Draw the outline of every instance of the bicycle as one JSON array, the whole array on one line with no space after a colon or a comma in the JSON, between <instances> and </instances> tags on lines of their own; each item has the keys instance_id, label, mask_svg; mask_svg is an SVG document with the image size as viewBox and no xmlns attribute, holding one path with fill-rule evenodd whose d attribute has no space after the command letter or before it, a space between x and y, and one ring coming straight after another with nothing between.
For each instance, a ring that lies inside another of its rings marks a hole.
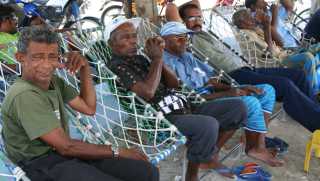
<instances>
[{"instance_id":1,"label":"bicycle","mask_svg":"<svg viewBox=\"0 0 320 181\"><path fill-rule=\"evenodd\" d=\"M101 26L101 25L98 19L93 17L87 17L81 18L80 13L80 4L84 2L81 0L62 0L56 3L57 4L52 3L48 4L48 0L0 0L0 4L10 5L11 4L15 4L22 8L25 16L29 17L33 17L37 16L42 18L45 23L54 28L75 28L80 29L85 28L89 28ZM92 24L89 26L84 26L85 23Z\"/></svg>"}]
</instances>

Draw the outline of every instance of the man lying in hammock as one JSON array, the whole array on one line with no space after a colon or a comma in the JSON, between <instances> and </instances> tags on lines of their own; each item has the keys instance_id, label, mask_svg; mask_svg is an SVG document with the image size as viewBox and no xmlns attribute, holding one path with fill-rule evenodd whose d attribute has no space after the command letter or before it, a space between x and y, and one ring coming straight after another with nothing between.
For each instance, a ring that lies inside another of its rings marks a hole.
<instances>
[{"instance_id":1,"label":"man lying in hammock","mask_svg":"<svg viewBox=\"0 0 320 181\"><path fill-rule=\"evenodd\" d=\"M187 157L189 161L186 175L187 181L194 181L198 180L197 175L199 167L214 169L221 174L228 177L234 177L230 170L218 162L218 153L220 149L239 127L246 121L247 113L245 106L241 100L232 100L208 101L202 104L191 104L189 100L183 95L175 93L173 89L179 88L179 82L175 74L164 64L163 59L164 42L162 38L158 37L151 38L146 41L145 50L151 62L145 57L137 54L137 36L136 29L139 24L135 19L127 19L120 17L113 20L111 24L107 26L109 30L107 36L110 37L108 41L113 53L112 58L107 65L114 73L118 75L118 82L120 86L132 91L158 109L162 111L166 118L174 124L182 134L188 138L187 148L188 147Z\"/></svg>"},{"instance_id":2,"label":"man lying in hammock","mask_svg":"<svg viewBox=\"0 0 320 181\"><path fill-rule=\"evenodd\" d=\"M187 85L190 89L194 89L203 92L202 96L203 96L208 100L224 100L241 99L246 104L248 111L248 118L244 128L246 132L246 153L252 157L263 161L272 166L282 166L282 161L276 159L265 147L265 135L267 132L267 128L265 118L268 118L272 112L275 101L275 93L272 86L265 84L254 86L244 86L237 88L233 88L226 84L221 83L216 79L211 77L216 76L213 68L203 63L193 55L186 51L187 43L187 33L188 31L184 24L172 21L165 24L160 31L161 36L164 38L166 46L163 57L165 62L177 75L183 83Z\"/></svg>"},{"instance_id":3,"label":"man lying in hammock","mask_svg":"<svg viewBox=\"0 0 320 181\"><path fill-rule=\"evenodd\" d=\"M23 169L31 180L51 180L68 181L72 180L87 181L91 180L100 181L118 181L122 180L131 181L133 177L137 180L148 181L159 181L158 169L148 163L145 155L133 149L122 149L105 145L97 145L88 143L70 138L69 134L67 113L64 107L67 104L76 111L89 115L94 115L96 110L96 96L92 81L89 65L86 59L77 52L71 52L64 56L67 62L61 62L59 51L59 36L54 32L45 27L31 27L23 29L20 35L18 43L18 51L15 58L22 64L22 76L11 87L1 108L1 113L3 122L3 126L2 134L7 154L12 161ZM57 68L64 68L73 74L79 71L81 86L79 95L76 90L55 75L53 74Z\"/></svg>"},{"instance_id":4,"label":"man lying in hammock","mask_svg":"<svg viewBox=\"0 0 320 181\"><path fill-rule=\"evenodd\" d=\"M268 83L274 87L276 91L276 96L277 100L281 100L283 103L285 111L294 119L297 121L310 131L313 131L320 128L320 123L318 119L320 115L320 106L316 101L311 88L306 78L305 73L301 70L286 68L258 68L252 69L244 64L240 58L236 59L227 59L228 55L225 54L217 49L215 45L217 42L209 33L202 29L203 23L203 19L199 1L195 0L183 5L179 9L179 13L177 7L172 3L168 3L166 15L168 21L179 21L180 17L181 17L187 27L195 32L192 38L193 45L205 52L205 55L209 57L210 62L219 68L224 70L240 84L248 84L252 85Z\"/></svg>"},{"instance_id":5,"label":"man lying in hammock","mask_svg":"<svg viewBox=\"0 0 320 181\"><path fill-rule=\"evenodd\" d=\"M264 34L268 33L267 30L271 28L269 17L259 11L256 12L256 15L259 16L260 22L262 22L264 28L262 29L256 24L254 18L250 15L250 11L246 9L243 9L238 11L234 14L232 18L235 25L248 37L249 41L253 41L256 45L255 48L259 51L255 51L257 58L263 58L265 55L266 49L272 53L272 57L278 60L281 64L291 68L302 68L306 74L307 79L310 84L312 88L313 95L318 96L320 89L320 81L318 78L318 74L317 69L319 64L319 60L317 56L320 52L320 44L316 44L309 47L307 50L303 49L297 52L289 52L274 44L270 46L265 38ZM240 46L245 49L247 48L247 42L240 42ZM240 40L242 35L240 34L236 36Z\"/></svg>"}]
</instances>

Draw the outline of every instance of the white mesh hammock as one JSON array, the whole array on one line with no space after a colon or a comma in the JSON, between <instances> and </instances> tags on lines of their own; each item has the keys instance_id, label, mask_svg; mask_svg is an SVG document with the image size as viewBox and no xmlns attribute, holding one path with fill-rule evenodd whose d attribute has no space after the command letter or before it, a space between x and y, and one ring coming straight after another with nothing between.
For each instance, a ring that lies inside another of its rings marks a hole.
<instances>
[{"instance_id":1,"label":"white mesh hammock","mask_svg":"<svg viewBox=\"0 0 320 181\"><path fill-rule=\"evenodd\" d=\"M86 31L75 31L68 34L68 40L64 39L62 42L63 51L67 51L68 47L73 46L80 50L89 58L89 62L92 67L97 96L97 113L93 116L87 116L76 112L67 106L66 107L70 120L70 128L71 136L91 143L102 144L114 144L120 147L137 148L147 155L151 163L155 164L164 159L176 150L181 145L185 144L186 140L179 132L176 127L166 120L162 114L154 109L148 104L131 92L128 92L116 85L116 76L104 65L110 55L103 38L103 32L100 28ZM5 155L2 139L0 146L1 150L0 155L0 180L28 180L23 171L12 163ZM4 64L0 62L1 85L0 92L3 97L12 83L12 77L3 72L9 71L14 75L19 75L20 71L11 70ZM62 78L70 85L79 90L79 81L76 76L72 76L63 70L58 70L57 75ZM203 101L192 92L181 89L180 92L194 98L194 101ZM13 59L11 55L1 52L4 55Z\"/></svg>"},{"instance_id":2,"label":"white mesh hammock","mask_svg":"<svg viewBox=\"0 0 320 181\"><path fill-rule=\"evenodd\" d=\"M226 51L237 55L241 57L246 62L248 66L255 67L275 67L282 66L281 62L270 55L270 53L264 51L259 48L256 44L248 35L237 28L232 24L232 15L239 9L244 7L244 1L240 0L234 1L234 6L221 6L210 9L202 10L205 18L205 27L214 37L225 45L223 49L227 49ZM300 42L302 46L307 47L311 45L312 41L311 39L307 39L303 36L296 36L302 34L301 30L292 28L296 26L292 22L288 21L285 25L287 30L291 32L291 34L298 40L302 39ZM261 57L260 54L264 54L266 56Z\"/></svg>"}]
</instances>

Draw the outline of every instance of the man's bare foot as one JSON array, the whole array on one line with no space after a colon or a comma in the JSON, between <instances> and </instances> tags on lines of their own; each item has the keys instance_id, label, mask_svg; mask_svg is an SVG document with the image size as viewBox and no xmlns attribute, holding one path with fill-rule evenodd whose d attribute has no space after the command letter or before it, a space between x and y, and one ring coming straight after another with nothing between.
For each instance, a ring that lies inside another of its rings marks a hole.
<instances>
[{"instance_id":1,"label":"man's bare foot","mask_svg":"<svg viewBox=\"0 0 320 181\"><path fill-rule=\"evenodd\" d=\"M247 155L253 158L260 160L273 167L279 167L283 166L284 162L283 160L280 160L275 157L269 150L265 149L259 149L253 148L248 151L247 150Z\"/></svg>"},{"instance_id":2,"label":"man's bare foot","mask_svg":"<svg viewBox=\"0 0 320 181\"><path fill-rule=\"evenodd\" d=\"M225 177L231 178L235 178L235 175L230 171L232 170L227 168L229 167L227 167L218 161L218 157L219 156L215 155L210 162L206 163L201 163L199 167L201 169L211 169L215 170L221 175Z\"/></svg>"}]
</instances>

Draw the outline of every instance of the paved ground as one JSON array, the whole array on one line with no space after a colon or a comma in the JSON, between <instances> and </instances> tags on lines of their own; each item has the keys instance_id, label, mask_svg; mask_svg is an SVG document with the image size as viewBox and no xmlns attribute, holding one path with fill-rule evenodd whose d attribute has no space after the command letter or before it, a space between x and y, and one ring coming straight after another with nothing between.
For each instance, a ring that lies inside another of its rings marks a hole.
<instances>
[{"instance_id":1,"label":"paved ground","mask_svg":"<svg viewBox=\"0 0 320 181\"><path fill-rule=\"evenodd\" d=\"M267 166L260 162L256 162L260 164L273 175L273 181L320 181L320 159L312 157L311 162L310 173L306 174L303 170L303 166L305 153L305 146L307 141L310 137L311 133L302 127L297 123L289 118L284 112L279 118L274 120L271 124L270 129L272 133L268 136L275 136L280 137L287 141L290 145L288 154L284 158L286 162L285 166L281 168L271 168ZM182 168L183 149L180 149L176 155L170 158L166 161L163 161L160 165L161 181L175 181L175 176L181 176ZM248 161L255 161L255 160L249 158L245 155L238 156L240 155L235 154L229 159L224 162L230 167L235 166ZM223 178L215 173L209 173L211 174L204 178L205 181L226 181L231 180ZM239 138L239 133L228 143L228 147L234 145Z\"/></svg>"}]
</instances>

